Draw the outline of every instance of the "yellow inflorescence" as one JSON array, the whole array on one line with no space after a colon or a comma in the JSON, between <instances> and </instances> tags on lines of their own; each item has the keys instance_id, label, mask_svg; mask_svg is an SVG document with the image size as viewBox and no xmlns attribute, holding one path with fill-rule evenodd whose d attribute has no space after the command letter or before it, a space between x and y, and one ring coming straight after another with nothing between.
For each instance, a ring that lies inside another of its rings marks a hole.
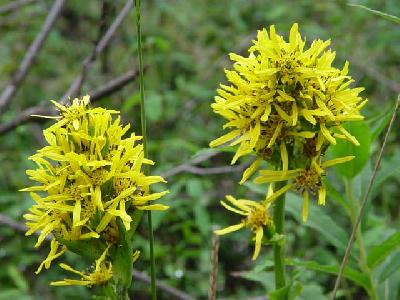
<instances>
[{"instance_id":1,"label":"yellow inflorescence","mask_svg":"<svg viewBox=\"0 0 400 300\"><path fill-rule=\"evenodd\" d=\"M117 111L90 107L89 96L79 99L74 99L69 107L54 102L61 114L56 123L43 131L48 144L29 158L37 165L36 169L26 171L29 177L40 184L22 190L30 193L35 203L24 216L28 229L27 235L41 231L35 247L40 246L46 236L52 235L51 249L48 256L39 267L38 272L44 267L49 269L51 261L64 253L67 249L60 241L76 241L88 239L99 239L109 246L118 241L117 220L121 221L126 230L130 229L133 210L166 210L167 206L160 204L152 204L153 201L159 199L169 191L151 193L150 185L165 181L161 176L147 176L142 171L142 164L152 165L154 162L144 157L143 146L140 142L141 138L133 133L128 135L129 125L121 126ZM101 263L97 264L95 274L84 276L88 285L96 284L97 273L103 274L101 278L107 279L110 265L107 261L107 252L104 252Z\"/></svg>"},{"instance_id":2,"label":"yellow inflorescence","mask_svg":"<svg viewBox=\"0 0 400 300\"><path fill-rule=\"evenodd\" d=\"M329 145L336 144L336 139L344 139L358 146L358 141L342 126L343 122L363 120L360 110L366 102L359 94L364 88L351 88L350 84L354 81L348 74L348 62L340 69L332 66L336 53L327 49L331 41L314 40L307 49L305 41L298 32L298 24L293 24L287 41L281 36L277 34L273 25L269 28L269 32L265 29L258 31L257 38L249 50L249 55L244 57L231 52L230 57L233 62L233 70L225 70L228 85L221 84L214 102L211 106L214 112L227 120L223 128L230 131L210 143L211 148L227 143L231 146L239 145L231 163L236 162L240 157L254 153L258 157L243 173L241 184L250 178L258 169L262 161L268 162L276 171L271 171L271 176L260 175L256 182L272 182L290 180L289 186L302 193L304 198L303 220L307 218L308 194L318 194L319 204L325 204L325 191L321 178L325 173L325 166L322 157ZM351 158L346 157L330 163L343 163Z\"/></svg>"},{"instance_id":3,"label":"yellow inflorescence","mask_svg":"<svg viewBox=\"0 0 400 300\"><path fill-rule=\"evenodd\" d=\"M270 215L268 211L269 204L265 205L252 200L242 199L238 200L229 195L225 197L227 198L228 203L221 201L221 204L227 209L238 214L243 216L242 221L238 224L230 226L220 230L215 231L216 234L221 235L236 231L246 227L252 230L255 235L255 248L254 253L252 259L255 260L258 256L261 248L261 244L263 235L263 227L272 225L272 220Z\"/></svg>"}]
</instances>

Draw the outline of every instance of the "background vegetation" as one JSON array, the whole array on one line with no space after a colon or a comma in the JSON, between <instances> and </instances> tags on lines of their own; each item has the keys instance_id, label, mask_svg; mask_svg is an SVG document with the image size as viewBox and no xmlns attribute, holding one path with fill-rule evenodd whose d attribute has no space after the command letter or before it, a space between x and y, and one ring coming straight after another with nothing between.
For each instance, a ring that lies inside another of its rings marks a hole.
<instances>
[{"instance_id":1,"label":"background vegetation","mask_svg":"<svg viewBox=\"0 0 400 300\"><path fill-rule=\"evenodd\" d=\"M337 51L336 66L342 66L345 59L350 60L350 72L357 84L366 88L364 96L371 99L364 110L369 126L354 129L352 133L364 137L361 150L347 149L343 151L359 151L365 158L350 170L338 170L328 176L331 187L326 207L312 207L308 223L303 225L300 220L300 201L293 195L289 197L287 211L287 251L293 259L290 263L294 282L299 292L298 299L326 299L333 287L335 267L340 263L354 219L348 196L358 199L363 194L382 139L379 135L389 120L395 98L400 91L400 26L355 7L348 6L346 1L187 0L183 1L149 0L142 4L146 98L150 158L158 162L151 172L166 175L171 193L164 199L171 207L168 211L154 214L157 278L199 300L207 297L211 247L212 225L224 226L237 221L236 216L229 214L218 204L225 194L258 198L257 188L251 185L241 187L237 184L243 169L249 162L244 160L234 167L229 166L231 153L207 150L209 141L220 135L222 120L212 113L210 106L218 84L224 81L224 68L229 68L228 52L245 54L258 29L275 24L279 33L286 35L293 22L299 23L301 33L310 41L316 38L331 39L333 49ZM29 197L17 190L29 184L24 171L31 166L27 158L44 143L41 133L44 123L31 122L0 134L0 253L0 299L86 299L90 296L84 288L49 287L49 281L69 276L56 266L37 277L34 272L47 250L33 248L35 237L26 238L17 228L18 223L31 204ZM0 124L4 124L16 117L25 109L52 99L60 99L73 81L81 72L83 60L91 53L95 44L125 3L121 0L86 1L70 0L64 6L33 66L0 119ZM380 299L400 299L400 236L396 235L400 227L399 185L400 175L399 119L394 126L362 225L364 247L370 259L369 263ZM249 236L241 233L221 237L219 254L218 299L249 299L265 295L265 290L273 289L273 274L270 267L272 251L265 248L255 264L250 260L252 248L247 246ZM13 1L0 0L0 91L6 86L39 30L53 2L45 0L32 1L14 10L2 12L1 8ZM132 10L114 36L111 43L89 69L80 94L95 90L129 70L137 70L135 17ZM121 111L125 122L131 122L137 132L140 127L139 94L138 81L131 81L110 96L104 97L96 104ZM341 295L349 299L367 299L364 278L347 278L343 284ZM142 256L135 266L138 271L150 272L146 226L142 221L141 236L134 246L142 250ZM399 16L400 6L397 0L365 0L358 3ZM131 295L136 299L148 299L148 285L136 279ZM355 244L349 266L363 269L359 254L361 245ZM159 291L159 299L176 299L165 292ZM389 237L392 243L386 248L376 247ZM68 260L74 264L84 264L71 255ZM335 266L325 271L322 266Z\"/></svg>"}]
</instances>

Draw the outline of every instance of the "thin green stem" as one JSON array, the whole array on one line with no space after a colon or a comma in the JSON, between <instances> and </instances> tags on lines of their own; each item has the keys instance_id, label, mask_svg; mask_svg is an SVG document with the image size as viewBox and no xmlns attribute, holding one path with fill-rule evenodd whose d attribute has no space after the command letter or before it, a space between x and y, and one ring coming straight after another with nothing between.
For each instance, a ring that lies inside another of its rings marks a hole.
<instances>
[{"instance_id":1,"label":"thin green stem","mask_svg":"<svg viewBox=\"0 0 400 300\"><path fill-rule=\"evenodd\" d=\"M142 46L141 23L141 11L140 13L141 1L139 0L135 0L137 33L137 44L138 54L139 72L140 94L141 118L141 125L143 140L143 146L144 156L148 158L147 145L146 118L144 96L144 74L143 67ZM148 220L149 242L150 246L151 286L151 300L157 300L156 289L155 261L154 252L154 240L151 211L149 210L147 213ZM144 170L145 174L149 174L147 165L146 164Z\"/></svg>"},{"instance_id":2,"label":"thin green stem","mask_svg":"<svg viewBox=\"0 0 400 300\"><path fill-rule=\"evenodd\" d=\"M284 253L285 249L283 243L278 243L274 245L274 257L275 279L275 286L277 290L282 288L286 286L285 276ZM275 229L277 234L284 234L285 206L285 193L279 197L279 198L275 200L275 205L273 211L273 218ZM277 190L286 185L286 181L275 184ZM281 299L287 299L287 295L286 295Z\"/></svg>"}]
</instances>

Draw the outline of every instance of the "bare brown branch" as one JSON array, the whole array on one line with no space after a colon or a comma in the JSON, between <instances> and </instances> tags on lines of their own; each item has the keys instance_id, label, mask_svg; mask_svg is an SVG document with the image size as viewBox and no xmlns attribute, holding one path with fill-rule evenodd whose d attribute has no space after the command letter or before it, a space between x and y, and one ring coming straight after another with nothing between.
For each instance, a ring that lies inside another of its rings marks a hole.
<instances>
[{"instance_id":1,"label":"bare brown branch","mask_svg":"<svg viewBox=\"0 0 400 300\"><path fill-rule=\"evenodd\" d=\"M218 262L219 240L219 236L213 233L212 238L212 242L211 263L211 267L209 279L209 283L208 300L216 300L217 286L217 282Z\"/></svg>"},{"instance_id":2,"label":"bare brown branch","mask_svg":"<svg viewBox=\"0 0 400 300\"><path fill-rule=\"evenodd\" d=\"M161 174L162 177L166 178L174 176L180 173L185 172L198 175L210 175L215 174L232 173L241 172L249 165L247 163L240 165L232 166L228 165L215 167L206 168L202 168L197 166L196 165L211 158L215 156L220 152L217 151L211 151L197 156L192 159L169 170Z\"/></svg>"},{"instance_id":3,"label":"bare brown branch","mask_svg":"<svg viewBox=\"0 0 400 300\"><path fill-rule=\"evenodd\" d=\"M52 115L56 112L49 107L47 102L27 109L18 114L15 118L8 122L0 124L0 135L8 132L23 124L34 121L42 121L45 119L41 119L31 116L34 115ZM136 79L138 75L137 71L132 70L115 79L108 82L98 89L90 93L91 97L91 102L93 103L99 100L104 97L109 95L119 90L131 81Z\"/></svg>"},{"instance_id":4,"label":"bare brown branch","mask_svg":"<svg viewBox=\"0 0 400 300\"><path fill-rule=\"evenodd\" d=\"M38 0L16 0L12 1L9 1L11 2L0 7L0 14L7 14L17 10L22 7L29 4L36 2Z\"/></svg>"},{"instance_id":5,"label":"bare brown branch","mask_svg":"<svg viewBox=\"0 0 400 300\"><path fill-rule=\"evenodd\" d=\"M65 3L65 0L56 0L53 5L39 33L34 40L30 46L23 59L19 67L13 77L11 81L5 88L0 96L0 114L2 114L16 92L21 83L24 79L43 45L59 14L62 8Z\"/></svg>"},{"instance_id":6,"label":"bare brown branch","mask_svg":"<svg viewBox=\"0 0 400 300\"><path fill-rule=\"evenodd\" d=\"M68 97L74 97L78 95L80 91L82 85L86 77L87 72L94 61L103 51L107 46L129 12L133 4L132 0L127 0L124 6L102 38L98 42L91 54L83 61L82 66L81 72L79 75L71 85L60 101L61 103L65 103Z\"/></svg>"}]
</instances>

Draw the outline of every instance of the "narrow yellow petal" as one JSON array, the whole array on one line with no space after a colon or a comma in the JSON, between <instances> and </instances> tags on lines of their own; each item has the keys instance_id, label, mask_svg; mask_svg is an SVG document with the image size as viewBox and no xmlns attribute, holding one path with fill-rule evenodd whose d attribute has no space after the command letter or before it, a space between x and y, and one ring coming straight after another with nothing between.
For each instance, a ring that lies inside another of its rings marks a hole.
<instances>
[{"instance_id":1,"label":"narrow yellow petal","mask_svg":"<svg viewBox=\"0 0 400 300\"><path fill-rule=\"evenodd\" d=\"M267 148L271 148L275 143L276 140L279 136L281 132L282 126L282 122L280 122L275 129L274 133L267 146Z\"/></svg>"},{"instance_id":2,"label":"narrow yellow petal","mask_svg":"<svg viewBox=\"0 0 400 300\"><path fill-rule=\"evenodd\" d=\"M262 159L261 158L257 158L244 172L242 178L240 182L240 184L242 184L252 175L253 175L261 163Z\"/></svg>"},{"instance_id":3,"label":"narrow yellow petal","mask_svg":"<svg viewBox=\"0 0 400 300\"><path fill-rule=\"evenodd\" d=\"M283 178L288 170L288 154L285 142L283 140L280 144L280 148L282 164L282 176Z\"/></svg>"},{"instance_id":4,"label":"narrow yellow petal","mask_svg":"<svg viewBox=\"0 0 400 300\"><path fill-rule=\"evenodd\" d=\"M239 230L245 226L244 223L238 223L240 224L233 225L220 230L215 230L214 233L218 235L222 235L226 234Z\"/></svg>"},{"instance_id":5,"label":"narrow yellow petal","mask_svg":"<svg viewBox=\"0 0 400 300\"><path fill-rule=\"evenodd\" d=\"M211 142L210 142L209 146L212 148L226 143L239 136L241 131L239 130L234 130L216 139Z\"/></svg>"},{"instance_id":6,"label":"narrow yellow petal","mask_svg":"<svg viewBox=\"0 0 400 300\"><path fill-rule=\"evenodd\" d=\"M361 145L360 144L356 138L352 135L344 128L341 126L336 126L339 130L339 131L343 133L343 134L346 138L346 139L352 143L357 146Z\"/></svg>"},{"instance_id":7,"label":"narrow yellow petal","mask_svg":"<svg viewBox=\"0 0 400 300\"><path fill-rule=\"evenodd\" d=\"M236 209L231 206L227 204L223 201L220 201L221 205L225 207L226 209L231 211L235 213L240 215L247 216L247 213L244 212L240 210Z\"/></svg>"},{"instance_id":8,"label":"narrow yellow petal","mask_svg":"<svg viewBox=\"0 0 400 300\"><path fill-rule=\"evenodd\" d=\"M292 106L292 117L291 115L292 121L292 126L295 126L297 124L298 116L298 111L296 103L293 103Z\"/></svg>"},{"instance_id":9,"label":"narrow yellow petal","mask_svg":"<svg viewBox=\"0 0 400 300\"><path fill-rule=\"evenodd\" d=\"M79 226L77 225L80 221L81 209L81 201L79 200L77 200L74 207L73 214L73 227Z\"/></svg>"},{"instance_id":10,"label":"narrow yellow petal","mask_svg":"<svg viewBox=\"0 0 400 300\"><path fill-rule=\"evenodd\" d=\"M160 204L153 204L151 205L140 206L136 207L136 208L140 210L156 210L163 211L169 209L169 206L164 205Z\"/></svg>"},{"instance_id":11,"label":"narrow yellow petal","mask_svg":"<svg viewBox=\"0 0 400 300\"><path fill-rule=\"evenodd\" d=\"M263 229L261 226L256 229L255 244L254 254L253 255L252 260L255 260L258 256L260 252L261 248L261 244L263 235Z\"/></svg>"},{"instance_id":12,"label":"narrow yellow petal","mask_svg":"<svg viewBox=\"0 0 400 300\"><path fill-rule=\"evenodd\" d=\"M326 195L326 190L324 186L321 186L318 193L318 204L321 205L325 205Z\"/></svg>"},{"instance_id":13,"label":"narrow yellow petal","mask_svg":"<svg viewBox=\"0 0 400 300\"><path fill-rule=\"evenodd\" d=\"M335 138L334 138L326 127L324 123L322 123L321 122L320 127L321 132L324 136L331 144L336 145L336 141Z\"/></svg>"},{"instance_id":14,"label":"narrow yellow petal","mask_svg":"<svg viewBox=\"0 0 400 300\"><path fill-rule=\"evenodd\" d=\"M261 117L261 121L266 122L268 119L271 112L271 105L268 103L267 102L264 113Z\"/></svg>"},{"instance_id":15,"label":"narrow yellow petal","mask_svg":"<svg viewBox=\"0 0 400 300\"><path fill-rule=\"evenodd\" d=\"M302 217L302 221L305 222L307 221L308 215L309 196L307 191L306 189L303 193L303 202Z\"/></svg>"},{"instance_id":16,"label":"narrow yellow petal","mask_svg":"<svg viewBox=\"0 0 400 300\"><path fill-rule=\"evenodd\" d=\"M277 198L281 196L281 195L285 193L292 188L294 184L292 183L286 185L271 195L270 195L266 198L265 203L268 204L272 202Z\"/></svg>"},{"instance_id":17,"label":"narrow yellow petal","mask_svg":"<svg viewBox=\"0 0 400 300\"><path fill-rule=\"evenodd\" d=\"M345 156L347 157L343 157L330 160L323 162L321 166L324 168L327 168L337 164L341 164L350 161L356 157L354 156Z\"/></svg>"}]
</instances>

